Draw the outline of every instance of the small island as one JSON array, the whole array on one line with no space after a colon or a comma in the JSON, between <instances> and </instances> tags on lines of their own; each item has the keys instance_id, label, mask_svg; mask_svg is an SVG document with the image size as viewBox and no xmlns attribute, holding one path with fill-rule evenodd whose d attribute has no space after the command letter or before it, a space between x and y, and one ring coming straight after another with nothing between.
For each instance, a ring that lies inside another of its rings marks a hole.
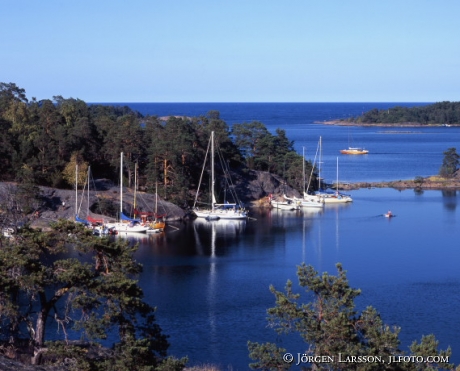
<instances>
[{"instance_id":1,"label":"small island","mask_svg":"<svg viewBox=\"0 0 460 371\"><path fill-rule=\"evenodd\" d=\"M365 188L393 188L399 190L411 189L418 190L460 190L460 171L457 171L454 177L449 177L447 178L439 176L421 177L416 177L413 179L400 180L376 182L365 182L343 183L339 182L338 187L341 190L353 190Z\"/></svg>"},{"instance_id":2,"label":"small island","mask_svg":"<svg viewBox=\"0 0 460 371\"><path fill-rule=\"evenodd\" d=\"M356 117L350 117L346 119L340 119L320 122L324 124L348 126L372 126L395 127L419 127L442 126L447 127L456 126L460 126L460 102L450 102L446 101L424 106L412 107L404 107L398 106L387 109L379 109L375 108Z\"/></svg>"}]
</instances>

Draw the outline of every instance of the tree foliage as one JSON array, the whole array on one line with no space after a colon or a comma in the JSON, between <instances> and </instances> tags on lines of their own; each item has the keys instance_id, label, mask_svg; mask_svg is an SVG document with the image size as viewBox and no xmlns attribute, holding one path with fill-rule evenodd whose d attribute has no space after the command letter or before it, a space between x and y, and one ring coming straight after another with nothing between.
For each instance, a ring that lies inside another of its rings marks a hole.
<instances>
[{"instance_id":1,"label":"tree foliage","mask_svg":"<svg viewBox=\"0 0 460 371\"><path fill-rule=\"evenodd\" d=\"M0 181L18 180L23 167L30 169L31 177L37 185L57 187L73 187L73 173L75 162L91 165L92 174L99 178L107 178L118 182L120 152L124 153L124 173L127 178L127 185L132 186L134 178L134 163L138 165L138 185L141 190L153 191L157 186L163 197L180 205L190 204L197 186L211 131L215 132L216 141L230 171L243 173L249 169L268 171L287 178L301 192L301 175L298 171L301 159L294 149L284 130L278 129L272 135L262 122L235 124L231 129L216 110L198 117L179 117L171 116L166 120L153 116L143 116L129 108L94 104L89 105L79 99L67 98L57 95L50 99L28 101L24 90L11 83L0 83L0 126L4 135L0 139Z\"/></svg>"},{"instance_id":2,"label":"tree foliage","mask_svg":"<svg viewBox=\"0 0 460 371\"><path fill-rule=\"evenodd\" d=\"M304 264L298 267L297 275L300 287L305 288L307 296L311 301L304 303L300 294L294 292L292 282L288 280L284 292L277 291L273 286L269 287L276 300L276 306L268 310L270 326L274 328L279 335L298 334L305 344L306 348L302 353L308 361L301 365L307 369L318 370L391 370L452 369L453 365L443 362L438 364L398 363L390 363L390 356L403 356L404 352L399 349L400 342L398 336L400 329L384 324L378 312L369 306L360 313L356 310L354 301L361 291L350 287L345 272L340 264L337 264L337 276L324 273L320 275L310 266ZM272 343L260 344L249 341L248 346L251 358L256 361L250 365L252 369L272 371L289 369L293 363L283 360L286 350ZM450 348L445 351L437 351L438 344L433 336L423 337L421 344L414 342L410 348L412 355L425 357L439 355L444 361L451 353ZM341 362L358 356L364 359L381 358L385 362ZM294 357L294 365L298 361Z\"/></svg>"},{"instance_id":3,"label":"tree foliage","mask_svg":"<svg viewBox=\"0 0 460 371\"><path fill-rule=\"evenodd\" d=\"M235 143L241 151L245 159L248 168L257 170L268 171L278 175L286 179L290 185L302 191L303 190L302 157L296 153L293 147L294 143L287 138L285 130L279 129L276 130L276 135L271 134L261 122L254 121L250 123L234 124L232 130L232 135L235 139ZM307 174L311 173L312 166L311 162L306 162L305 170Z\"/></svg>"},{"instance_id":4,"label":"tree foliage","mask_svg":"<svg viewBox=\"0 0 460 371\"><path fill-rule=\"evenodd\" d=\"M136 248L123 239L111 240L104 238L96 238L81 226L72 222L61 221L52 225L52 230L46 232L26 227L19 229L14 239L4 240L0 252L0 319L2 326L0 341L7 343L14 339L12 346L26 342L33 346L32 363L38 364L43 357L46 362L60 362L65 358L75 359L80 370L86 369L123 370L129 369L144 370L154 370L166 359L168 343L155 319L155 308L143 301L143 293L134 277L141 272L141 266L132 258ZM110 357L105 357L102 363L86 358L82 346L76 346L72 340L88 343L109 338L114 342ZM52 341L48 341L49 327L55 327L59 332ZM175 360L181 365L186 361ZM82 368L82 364L87 364L87 368Z\"/></svg>"},{"instance_id":5,"label":"tree foliage","mask_svg":"<svg viewBox=\"0 0 460 371\"><path fill-rule=\"evenodd\" d=\"M449 148L448 150L444 152L444 156L442 165L439 172L439 175L446 178L450 178L454 176L457 170L460 163L460 155L456 152L456 148Z\"/></svg>"},{"instance_id":6,"label":"tree foliage","mask_svg":"<svg viewBox=\"0 0 460 371\"><path fill-rule=\"evenodd\" d=\"M460 124L460 102L450 102L446 101L424 106L412 107L404 107L398 106L387 109L377 109L375 108L362 114L361 116L349 118L348 121L352 122L365 123L382 124L380 123L389 124L416 123L423 125L456 125Z\"/></svg>"}]
</instances>

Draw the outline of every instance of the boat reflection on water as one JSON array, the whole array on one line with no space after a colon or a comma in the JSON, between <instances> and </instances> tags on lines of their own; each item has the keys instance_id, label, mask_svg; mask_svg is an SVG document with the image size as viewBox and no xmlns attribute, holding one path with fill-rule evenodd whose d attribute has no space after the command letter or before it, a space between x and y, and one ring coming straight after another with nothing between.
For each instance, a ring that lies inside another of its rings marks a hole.
<instances>
[{"instance_id":1,"label":"boat reflection on water","mask_svg":"<svg viewBox=\"0 0 460 371\"><path fill-rule=\"evenodd\" d=\"M115 236L115 238L122 238L127 240L131 243L133 244L146 245L150 244L154 241L156 241L160 239L164 236L164 232L156 233L134 233L118 232Z\"/></svg>"},{"instance_id":2,"label":"boat reflection on water","mask_svg":"<svg viewBox=\"0 0 460 371\"><path fill-rule=\"evenodd\" d=\"M443 190L442 193L442 197L444 208L452 212L455 212L457 205L457 191L455 190Z\"/></svg>"},{"instance_id":3,"label":"boat reflection on water","mask_svg":"<svg viewBox=\"0 0 460 371\"><path fill-rule=\"evenodd\" d=\"M297 230L302 219L315 219L324 213L324 208L301 208L300 210L290 211L286 211L273 208L266 212L267 222L270 228L281 228L286 231L291 230Z\"/></svg>"},{"instance_id":4,"label":"boat reflection on water","mask_svg":"<svg viewBox=\"0 0 460 371\"><path fill-rule=\"evenodd\" d=\"M217 220L208 220L201 218L197 218L192 222L193 224L194 236L198 255L207 255L210 248L210 254L213 258L216 254L216 243L222 241L235 240L245 231L247 220L238 220L234 219L230 220L221 219Z\"/></svg>"},{"instance_id":5,"label":"boat reflection on water","mask_svg":"<svg viewBox=\"0 0 460 371\"><path fill-rule=\"evenodd\" d=\"M315 217L324 213L324 209L322 208L304 208L301 210L301 214L302 214L304 218Z\"/></svg>"}]
</instances>

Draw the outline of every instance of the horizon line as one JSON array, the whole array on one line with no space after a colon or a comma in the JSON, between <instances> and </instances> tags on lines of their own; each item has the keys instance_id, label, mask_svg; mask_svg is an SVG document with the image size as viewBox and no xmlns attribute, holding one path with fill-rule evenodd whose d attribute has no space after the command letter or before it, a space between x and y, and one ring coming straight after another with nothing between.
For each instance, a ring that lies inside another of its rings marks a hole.
<instances>
[{"instance_id":1,"label":"horizon line","mask_svg":"<svg viewBox=\"0 0 460 371\"><path fill-rule=\"evenodd\" d=\"M197 102L187 101L175 101L177 102L170 101L166 102L148 101L102 101L86 102L92 104L130 104L134 103L139 104L351 104L374 103L439 103L446 102L455 103L456 101L443 100L445 101L337 101L305 102L291 101L293 102L271 101L258 101L248 102L226 101L201 101Z\"/></svg>"}]
</instances>

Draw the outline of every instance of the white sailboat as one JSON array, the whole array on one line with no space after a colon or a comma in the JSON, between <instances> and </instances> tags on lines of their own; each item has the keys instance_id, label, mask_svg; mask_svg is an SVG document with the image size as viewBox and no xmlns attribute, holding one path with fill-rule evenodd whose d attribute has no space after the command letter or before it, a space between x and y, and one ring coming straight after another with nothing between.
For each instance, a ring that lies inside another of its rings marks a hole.
<instances>
[{"instance_id":1,"label":"white sailboat","mask_svg":"<svg viewBox=\"0 0 460 371\"><path fill-rule=\"evenodd\" d=\"M310 183L313 174L314 166L311 171L309 183L307 189L305 187L306 182L305 165L305 148L303 148L303 188L304 186L303 193L303 198L294 198L295 201L298 202L299 206L303 208L324 208L324 198L313 195L308 194L307 190L309 189Z\"/></svg>"},{"instance_id":2,"label":"white sailboat","mask_svg":"<svg viewBox=\"0 0 460 371\"><path fill-rule=\"evenodd\" d=\"M337 172L336 179L336 191L334 195L328 198L329 199L329 203L343 203L352 202L353 200L351 196L339 192L339 177L338 168L339 170L338 162L338 158L337 156L336 174Z\"/></svg>"},{"instance_id":3,"label":"white sailboat","mask_svg":"<svg viewBox=\"0 0 460 371\"><path fill-rule=\"evenodd\" d=\"M300 209L299 205L292 203L282 202L272 201L271 204L273 207L273 208L282 210L291 211L299 210Z\"/></svg>"},{"instance_id":4,"label":"white sailboat","mask_svg":"<svg viewBox=\"0 0 460 371\"><path fill-rule=\"evenodd\" d=\"M274 200L272 196L269 197L269 202L272 207L277 209L291 211L300 209L300 207L299 203L283 194L283 196L286 201L278 201Z\"/></svg>"},{"instance_id":5,"label":"white sailboat","mask_svg":"<svg viewBox=\"0 0 460 371\"><path fill-rule=\"evenodd\" d=\"M107 227L114 230L119 233L147 233L148 227L140 224L140 220L127 217L123 212L123 152L121 152L120 167L120 221L113 223L108 223Z\"/></svg>"},{"instance_id":6,"label":"white sailboat","mask_svg":"<svg viewBox=\"0 0 460 371\"><path fill-rule=\"evenodd\" d=\"M351 135L350 128L349 129L349 139L348 137L349 147L346 149L340 150L340 153L350 155L364 155L369 153L369 151L362 147L356 147L352 146L353 138Z\"/></svg>"},{"instance_id":7,"label":"white sailboat","mask_svg":"<svg viewBox=\"0 0 460 371\"><path fill-rule=\"evenodd\" d=\"M344 194L339 192L338 187L339 182L338 179L338 157L337 159L337 171L336 169L337 176L336 185L337 183L337 188L335 192L329 192L321 188L321 177L320 175L321 167L319 167L319 190L315 194L323 198L325 203L328 204L347 203L353 201L351 196ZM320 136L320 162L322 155L322 140Z\"/></svg>"},{"instance_id":8,"label":"white sailboat","mask_svg":"<svg viewBox=\"0 0 460 371\"><path fill-rule=\"evenodd\" d=\"M104 220L91 217L90 212L90 189L90 179L91 169L88 165L87 174L87 179L82 191L82 198L79 206L78 203L78 163L76 166L76 173L75 175L76 179L75 190L76 188L75 203L75 222L84 224L88 228L92 229L94 235L104 235L112 233L104 224ZM87 187L87 202L86 219L79 218L79 215L81 208L83 200L86 187Z\"/></svg>"},{"instance_id":9,"label":"white sailboat","mask_svg":"<svg viewBox=\"0 0 460 371\"><path fill-rule=\"evenodd\" d=\"M83 219L79 217L78 197L78 164L76 164L75 177L75 220L77 223L81 223L85 225L86 226L90 224L86 219ZM89 174L89 170L88 168L88 172ZM89 210L89 205L88 208Z\"/></svg>"},{"instance_id":10,"label":"white sailboat","mask_svg":"<svg viewBox=\"0 0 460 371\"><path fill-rule=\"evenodd\" d=\"M246 210L240 204L232 203L216 204L215 193L214 154L215 150L214 143L214 131L212 131L210 141L208 145L208 151L207 151L199 184L193 208L194 214L199 218L204 218L208 220L229 219L246 219L248 215ZM205 169L207 156L209 151L209 145L211 149L211 207L204 209L200 209L196 207L202 177Z\"/></svg>"}]
</instances>

